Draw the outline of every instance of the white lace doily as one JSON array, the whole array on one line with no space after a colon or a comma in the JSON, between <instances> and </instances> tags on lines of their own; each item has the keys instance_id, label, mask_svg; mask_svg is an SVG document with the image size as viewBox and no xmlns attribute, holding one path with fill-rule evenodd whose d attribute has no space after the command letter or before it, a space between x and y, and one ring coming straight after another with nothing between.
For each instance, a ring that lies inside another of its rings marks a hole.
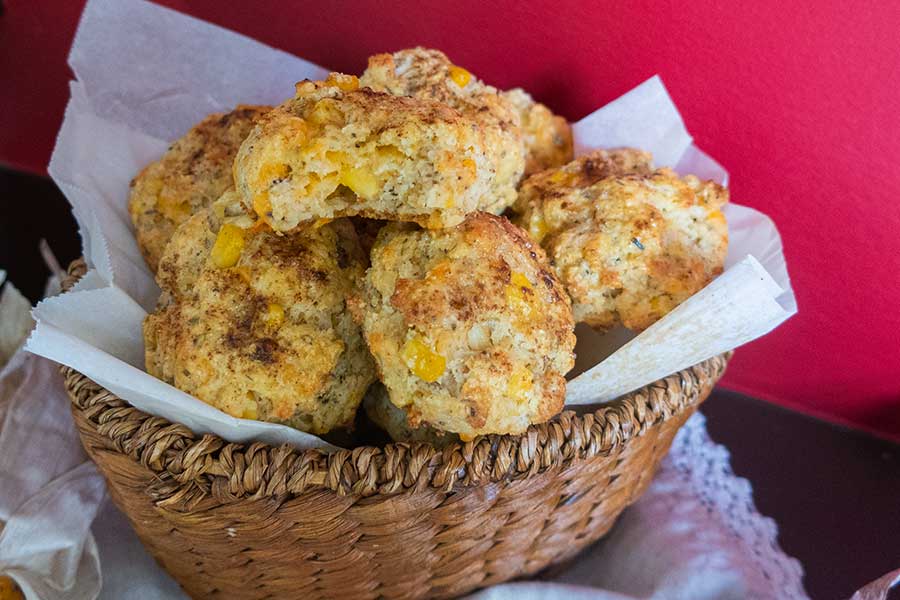
<instances>
[{"instance_id":1,"label":"white lace doily","mask_svg":"<svg viewBox=\"0 0 900 600\"><path fill-rule=\"evenodd\" d=\"M776 543L777 529L773 520L758 514L753 502L751 484L732 472L727 449L709 439L702 414L691 418L677 435L670 453L644 495L621 515L616 525L605 538L581 554L573 563L554 575L551 581L508 584L480 593L478 599L516 598L615 600L645 598L671 600L806 599L802 584L802 569L798 561L785 555Z\"/></svg>"},{"instance_id":2,"label":"white lace doily","mask_svg":"<svg viewBox=\"0 0 900 600\"><path fill-rule=\"evenodd\" d=\"M725 447L712 441L706 428L704 415L696 413L683 427L677 435L669 455L664 462L656 482L667 479L681 479L708 510L709 518L731 534L736 544L742 548L747 561L756 568L746 572L752 584L750 589L760 598L808 599L802 587L803 570L798 560L786 555L777 543L777 526L774 520L759 513L754 505L751 482L734 474L730 462L730 454Z\"/></svg>"}]
</instances>

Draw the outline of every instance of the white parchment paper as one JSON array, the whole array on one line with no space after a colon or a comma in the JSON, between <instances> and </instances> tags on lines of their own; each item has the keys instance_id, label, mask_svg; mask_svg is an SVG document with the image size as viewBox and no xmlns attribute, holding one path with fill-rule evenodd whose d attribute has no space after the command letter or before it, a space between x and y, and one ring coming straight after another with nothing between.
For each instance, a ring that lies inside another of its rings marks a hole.
<instances>
[{"instance_id":1,"label":"white parchment paper","mask_svg":"<svg viewBox=\"0 0 900 600\"><path fill-rule=\"evenodd\" d=\"M283 426L239 419L227 415L144 373L141 320L154 307L159 291L138 250L127 213L128 183L147 163L161 156L169 143L210 112L227 110L239 103L278 103L292 94L295 81L320 78L327 72L322 68L229 31L140 0L88 0L69 59L78 80L71 83L71 97L50 166L51 175L69 199L80 228L90 272L71 293L39 303L33 313L37 326L26 349L74 368L142 410L184 424L199 433L214 433L235 443L256 440L305 447L326 446L320 438ZM770 219L751 209L733 204L726 209L732 242L724 275L637 337L621 330L602 336L580 327L578 376L569 383L568 404L602 402L763 335L797 311L778 234ZM652 151L658 164L727 183L727 172L695 146L661 81L655 77L574 125L577 151L600 147L634 146Z\"/></svg>"}]
</instances>

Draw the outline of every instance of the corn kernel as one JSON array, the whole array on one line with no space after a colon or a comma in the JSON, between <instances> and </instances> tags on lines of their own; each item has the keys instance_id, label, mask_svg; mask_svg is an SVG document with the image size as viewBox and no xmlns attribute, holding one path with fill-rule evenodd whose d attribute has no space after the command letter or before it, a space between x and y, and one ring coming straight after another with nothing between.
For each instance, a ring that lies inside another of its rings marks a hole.
<instances>
[{"instance_id":1,"label":"corn kernel","mask_svg":"<svg viewBox=\"0 0 900 600\"><path fill-rule=\"evenodd\" d=\"M346 153L340 151L326 150L325 153L325 158L329 161L333 163L341 163L346 162L347 158ZM318 175L314 173L310 173L310 177L314 176L318 179Z\"/></svg>"},{"instance_id":2,"label":"corn kernel","mask_svg":"<svg viewBox=\"0 0 900 600\"><path fill-rule=\"evenodd\" d=\"M320 218L313 222L313 229L318 229L325 225L326 225L334 220L335 219L329 218Z\"/></svg>"},{"instance_id":3,"label":"corn kernel","mask_svg":"<svg viewBox=\"0 0 900 600\"><path fill-rule=\"evenodd\" d=\"M716 210L709 213L707 218L709 222L723 224L723 226L726 222L725 214L720 210Z\"/></svg>"},{"instance_id":4,"label":"corn kernel","mask_svg":"<svg viewBox=\"0 0 900 600\"><path fill-rule=\"evenodd\" d=\"M473 176L477 173L477 166L476 162L472 159L467 158L462 160L462 165L471 172Z\"/></svg>"},{"instance_id":5,"label":"corn kernel","mask_svg":"<svg viewBox=\"0 0 900 600\"><path fill-rule=\"evenodd\" d=\"M351 189L357 195L364 198L371 198L378 192L378 186L376 178L369 170L361 168L348 168L341 171L340 183Z\"/></svg>"},{"instance_id":6,"label":"corn kernel","mask_svg":"<svg viewBox=\"0 0 900 600\"><path fill-rule=\"evenodd\" d=\"M241 416L242 419L257 420L258 416L258 412L256 406L246 407L243 412Z\"/></svg>"},{"instance_id":7,"label":"corn kernel","mask_svg":"<svg viewBox=\"0 0 900 600\"><path fill-rule=\"evenodd\" d=\"M515 368L511 374L507 384L507 395L519 403L523 403L527 401L528 394L533 387L533 376L531 371L523 366L520 365Z\"/></svg>"},{"instance_id":8,"label":"corn kernel","mask_svg":"<svg viewBox=\"0 0 900 600\"><path fill-rule=\"evenodd\" d=\"M391 145L386 145L384 146L379 146L375 149L378 156L384 160L392 160L398 162L405 159L405 154L395 146Z\"/></svg>"},{"instance_id":9,"label":"corn kernel","mask_svg":"<svg viewBox=\"0 0 900 600\"><path fill-rule=\"evenodd\" d=\"M530 281L523 273L519 272L512 272L510 279L511 283L519 287L523 288L532 289L532 285Z\"/></svg>"},{"instance_id":10,"label":"corn kernel","mask_svg":"<svg viewBox=\"0 0 900 600\"><path fill-rule=\"evenodd\" d=\"M507 303L513 310L518 312L523 316L530 314L531 308L529 301L529 295L525 290L533 290L532 285L525 275L519 272L513 272L510 278L510 282L505 288Z\"/></svg>"},{"instance_id":11,"label":"corn kernel","mask_svg":"<svg viewBox=\"0 0 900 600\"><path fill-rule=\"evenodd\" d=\"M226 223L221 227L211 251L210 257L214 266L218 268L227 268L232 267L238 262L245 243L245 231L239 227L229 223Z\"/></svg>"},{"instance_id":12,"label":"corn kernel","mask_svg":"<svg viewBox=\"0 0 900 600\"><path fill-rule=\"evenodd\" d=\"M258 175L258 180L260 184L260 187L266 188L279 181L287 177L291 171L291 166L281 163L277 164L267 165L261 169Z\"/></svg>"},{"instance_id":13,"label":"corn kernel","mask_svg":"<svg viewBox=\"0 0 900 600\"><path fill-rule=\"evenodd\" d=\"M563 170L559 170L551 175L548 180L553 183L558 184L566 182L568 183L574 177L567 172Z\"/></svg>"},{"instance_id":14,"label":"corn kernel","mask_svg":"<svg viewBox=\"0 0 900 600\"><path fill-rule=\"evenodd\" d=\"M11 577L5 576L0 576L0 600L24 600L24 596L19 588Z\"/></svg>"},{"instance_id":15,"label":"corn kernel","mask_svg":"<svg viewBox=\"0 0 900 600\"><path fill-rule=\"evenodd\" d=\"M535 242L540 243L549 232L549 228L545 220L539 211L534 211L529 218L529 233Z\"/></svg>"},{"instance_id":16,"label":"corn kernel","mask_svg":"<svg viewBox=\"0 0 900 600\"><path fill-rule=\"evenodd\" d=\"M433 382L438 380L446 369L446 361L444 357L437 353L423 340L422 336L416 334L406 342L402 350L402 356L407 365L413 373L426 382Z\"/></svg>"},{"instance_id":17,"label":"corn kernel","mask_svg":"<svg viewBox=\"0 0 900 600\"><path fill-rule=\"evenodd\" d=\"M332 72L328 77L326 81L326 84L332 85L337 87L343 91L353 91L359 88L359 81L356 76Z\"/></svg>"},{"instance_id":18,"label":"corn kernel","mask_svg":"<svg viewBox=\"0 0 900 600\"><path fill-rule=\"evenodd\" d=\"M473 440L477 436L473 434L461 433L459 433L458 436L462 442L469 442Z\"/></svg>"},{"instance_id":19,"label":"corn kernel","mask_svg":"<svg viewBox=\"0 0 900 600\"><path fill-rule=\"evenodd\" d=\"M280 304L274 303L269 303L263 317L265 324L272 329L278 329L283 324L285 317L285 313L284 309Z\"/></svg>"},{"instance_id":20,"label":"corn kernel","mask_svg":"<svg viewBox=\"0 0 900 600\"><path fill-rule=\"evenodd\" d=\"M159 195L157 202L157 209L163 216L172 221L179 223L185 220L191 216L191 210L187 201L180 197L165 193Z\"/></svg>"},{"instance_id":21,"label":"corn kernel","mask_svg":"<svg viewBox=\"0 0 900 600\"><path fill-rule=\"evenodd\" d=\"M470 81L472 77L470 73L465 69L458 66L454 65L449 68L449 76L453 82L457 84L459 87L464 88Z\"/></svg>"},{"instance_id":22,"label":"corn kernel","mask_svg":"<svg viewBox=\"0 0 900 600\"><path fill-rule=\"evenodd\" d=\"M268 192L257 194L253 201L253 206L254 210L259 216L264 217L271 211L272 207Z\"/></svg>"}]
</instances>

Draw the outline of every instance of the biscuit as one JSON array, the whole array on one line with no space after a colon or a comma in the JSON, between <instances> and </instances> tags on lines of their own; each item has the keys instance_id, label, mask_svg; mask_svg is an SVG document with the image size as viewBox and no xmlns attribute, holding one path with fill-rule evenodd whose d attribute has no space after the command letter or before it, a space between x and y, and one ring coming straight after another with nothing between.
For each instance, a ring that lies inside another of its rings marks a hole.
<instances>
[{"instance_id":1,"label":"biscuit","mask_svg":"<svg viewBox=\"0 0 900 600\"><path fill-rule=\"evenodd\" d=\"M721 209L728 200L727 189L692 176L680 177L669 169L652 170L648 153L627 150L608 152L599 150L564 167L538 173L523 184L514 219L539 240L572 300L575 319L602 331L620 324L635 331L645 329L703 287L722 271L728 244L727 224Z\"/></svg>"},{"instance_id":2,"label":"biscuit","mask_svg":"<svg viewBox=\"0 0 900 600\"><path fill-rule=\"evenodd\" d=\"M649 174L653 170L651 153L640 150L625 148L612 150L596 150L575 159L562 166L534 174L522 183L517 199L511 210L514 222L527 231L534 240L540 243L548 232L561 230L565 226L587 220L594 204L589 197L585 197L585 189L606 177L629 174Z\"/></svg>"},{"instance_id":3,"label":"biscuit","mask_svg":"<svg viewBox=\"0 0 900 600\"><path fill-rule=\"evenodd\" d=\"M379 233L356 312L392 403L405 411L411 428L425 424L444 432L459 433L462 439L489 433L522 433L529 424L547 421L561 410L565 395L565 374L573 367L574 327L569 298L547 264L543 251L507 219L478 211L456 227L442 230L422 230L407 224L390 223Z\"/></svg>"},{"instance_id":4,"label":"biscuit","mask_svg":"<svg viewBox=\"0 0 900 600\"><path fill-rule=\"evenodd\" d=\"M411 426L405 410L397 407L392 403L385 387L379 383L371 385L363 400L363 407L369 419L389 435L391 439L397 442L422 442L440 448L448 445L459 440L457 435L440 431L426 425Z\"/></svg>"},{"instance_id":5,"label":"biscuit","mask_svg":"<svg viewBox=\"0 0 900 600\"><path fill-rule=\"evenodd\" d=\"M514 202L517 188L525 169L525 149L520 122L520 112L510 99L495 88L485 84L462 67L453 64L444 53L437 50L416 47L389 54L378 54L369 58L368 67L360 78L360 85L395 95L439 102L448 106L476 122L487 139L485 154L495 175L492 189L483 196L477 208L498 214Z\"/></svg>"},{"instance_id":6,"label":"biscuit","mask_svg":"<svg viewBox=\"0 0 900 600\"><path fill-rule=\"evenodd\" d=\"M518 112L521 131L526 152L525 177L542 170L563 165L573 160L573 140L571 127L565 118L553 114L547 106L534 101L529 94L520 88L515 88L502 93L511 102Z\"/></svg>"},{"instance_id":7,"label":"biscuit","mask_svg":"<svg viewBox=\"0 0 900 600\"><path fill-rule=\"evenodd\" d=\"M416 222L425 227L438 228L457 224L491 192L496 174L488 153L487 140L476 123L439 102L400 97L359 87L356 77L332 73L326 82L305 81L297 84L297 96L272 110L259 122L241 146L234 164L234 182L245 206L277 231L289 231L301 224L344 216Z\"/></svg>"},{"instance_id":8,"label":"biscuit","mask_svg":"<svg viewBox=\"0 0 900 600\"><path fill-rule=\"evenodd\" d=\"M146 363L148 372L232 416L281 423L319 435L350 423L368 385L374 380L374 364L357 325L346 309L345 300L363 275L365 259L350 223L344 219L289 235L279 235L264 228L244 229L246 217L230 216L234 209L220 202L190 218L176 231L161 260L158 281L163 293L156 311L144 320Z\"/></svg>"},{"instance_id":9,"label":"biscuit","mask_svg":"<svg viewBox=\"0 0 900 600\"><path fill-rule=\"evenodd\" d=\"M242 105L227 113L210 115L196 125L181 138L172 144L163 157L144 168L131 183L129 210L139 247L151 271L155 272L166 245L179 225L192 215L207 207L232 185L232 163L239 147L258 117L268 111L270 107Z\"/></svg>"}]
</instances>

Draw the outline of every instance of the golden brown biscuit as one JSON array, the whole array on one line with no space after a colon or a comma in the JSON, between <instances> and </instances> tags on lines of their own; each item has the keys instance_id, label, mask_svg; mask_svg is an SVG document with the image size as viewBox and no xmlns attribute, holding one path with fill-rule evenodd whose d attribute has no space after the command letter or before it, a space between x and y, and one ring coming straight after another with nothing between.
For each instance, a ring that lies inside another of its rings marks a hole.
<instances>
[{"instance_id":1,"label":"golden brown biscuit","mask_svg":"<svg viewBox=\"0 0 900 600\"><path fill-rule=\"evenodd\" d=\"M502 93L517 109L526 152L525 177L542 170L563 165L573 160L573 141L571 127L565 118L553 114L547 106L534 101L529 94L520 88L515 88Z\"/></svg>"},{"instance_id":2,"label":"golden brown biscuit","mask_svg":"<svg viewBox=\"0 0 900 600\"><path fill-rule=\"evenodd\" d=\"M364 296L355 310L363 322L364 333L392 402L406 411L411 427L427 424L444 432L459 433L464 439L487 433L522 433L530 423L544 422L562 410L565 393L565 373L573 366L574 328L569 300L555 276L548 269L543 251L507 219L480 212L471 214L458 227L441 230L421 230L411 225L389 224L380 233L372 252L372 265L366 275Z\"/></svg>"},{"instance_id":3,"label":"golden brown biscuit","mask_svg":"<svg viewBox=\"0 0 900 600\"><path fill-rule=\"evenodd\" d=\"M239 147L258 117L268 111L271 107L242 105L227 113L210 115L196 125L181 138L172 144L162 158L144 168L131 183L129 210L140 249L150 269L155 272L165 247L179 225L192 215L209 206L232 185L232 163Z\"/></svg>"},{"instance_id":4,"label":"golden brown biscuit","mask_svg":"<svg viewBox=\"0 0 900 600\"><path fill-rule=\"evenodd\" d=\"M234 166L235 182L244 204L277 231L289 231L301 224L343 216L357 215L369 218L416 222L429 228L457 225L494 188L496 175L488 156L487 140L475 122L441 103L389 95L358 87L357 78L333 73L326 82L299 82L296 97L270 111L251 132L239 150Z\"/></svg>"},{"instance_id":5,"label":"golden brown biscuit","mask_svg":"<svg viewBox=\"0 0 900 600\"><path fill-rule=\"evenodd\" d=\"M571 161L562 166L534 174L523 182L517 199L512 209L514 222L528 231L534 241L541 242L548 232L557 231L568 225L586 220L591 213L593 203L584 190L606 177L629 174L649 174L653 170L651 153L639 150L626 148L611 150L596 150Z\"/></svg>"},{"instance_id":6,"label":"golden brown biscuit","mask_svg":"<svg viewBox=\"0 0 900 600\"><path fill-rule=\"evenodd\" d=\"M360 85L382 92L443 103L476 122L487 139L485 152L494 173L494 186L483 198L476 208L498 214L514 202L517 188L525 168L525 149L519 121L521 115L512 101L494 87L485 84L463 68L452 63L444 53L437 50L416 47L388 54L375 55L369 58L368 67L360 78Z\"/></svg>"},{"instance_id":7,"label":"golden brown biscuit","mask_svg":"<svg viewBox=\"0 0 900 600\"><path fill-rule=\"evenodd\" d=\"M163 292L157 311L146 318L144 325L147 372L234 416L283 423L319 435L351 422L367 386L374 380L374 366L357 325L345 308L345 300L364 272L364 258L351 224L345 219L290 235L278 235L263 228L243 229L246 217L225 217L222 201L182 223L167 248L159 267L158 280Z\"/></svg>"},{"instance_id":8,"label":"golden brown biscuit","mask_svg":"<svg viewBox=\"0 0 900 600\"><path fill-rule=\"evenodd\" d=\"M721 209L728 199L727 190L712 182L704 182L693 176L680 177L669 169L651 170L649 154L629 150L609 152L597 151L562 168L542 172L524 182L516 209L520 211L515 220L528 228L545 249L555 271L571 297L575 319L602 331L621 323L634 331L646 328L710 282L722 271L728 243L727 225Z\"/></svg>"}]
</instances>

